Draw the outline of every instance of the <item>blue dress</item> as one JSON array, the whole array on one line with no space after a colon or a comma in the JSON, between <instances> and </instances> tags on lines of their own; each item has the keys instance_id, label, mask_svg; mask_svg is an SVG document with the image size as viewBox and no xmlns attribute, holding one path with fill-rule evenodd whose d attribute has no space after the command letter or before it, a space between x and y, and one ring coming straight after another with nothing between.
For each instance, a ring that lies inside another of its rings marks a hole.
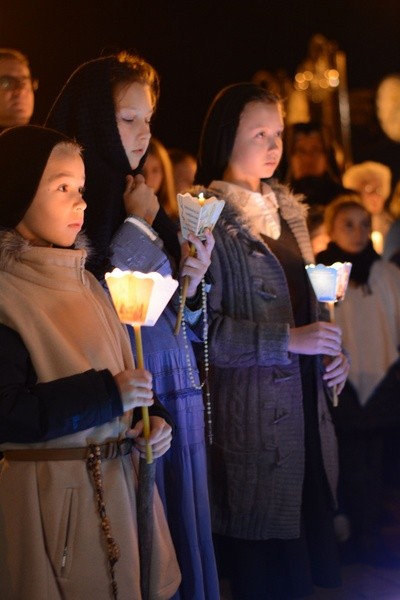
<instances>
[{"instance_id":1,"label":"blue dress","mask_svg":"<svg viewBox=\"0 0 400 600\"><path fill-rule=\"evenodd\" d=\"M111 266L144 272L156 271L163 275L171 273L171 267L160 238L142 222L125 222L126 210L123 199L127 175L134 175L117 126L113 93L115 71L119 72L119 59L114 56L106 56L83 63L69 78L53 105L45 124L77 140L84 147L85 179L85 229L93 251L88 257L87 268L101 281ZM163 500L182 573L182 582L176 600L219 600L218 581L212 542L208 496L202 393L191 385L183 336L174 336L175 313L172 307L162 314L154 327L142 330L146 366L153 374L154 389L169 411L177 426L171 449L157 462L159 490ZM164 240L172 254L177 243L175 231L168 237L168 223L160 222L156 225L162 230ZM195 366L195 356L189 347L191 363ZM162 214L159 210L154 225ZM194 372L195 379L198 383L198 373Z\"/></svg>"},{"instance_id":2,"label":"blue dress","mask_svg":"<svg viewBox=\"0 0 400 600\"><path fill-rule=\"evenodd\" d=\"M204 407L201 390L192 387L191 374L199 385L199 375L190 339L186 345L181 331L177 337L173 332L176 320L176 312L172 305L178 301L176 295L153 327L141 327L145 367L153 374L153 388L159 400L169 412L175 424L176 429L170 450L162 457L157 460L157 485L163 503L182 574L182 583L173 600L219 600L220 596L212 539L207 477ZM148 272L156 270L163 275L171 274L171 266L166 255L157 243L130 222L123 224L113 239L111 246L111 261L118 268ZM132 347L135 354L134 334L131 330ZM187 351L189 354L190 368L188 364Z\"/></svg>"}]
</instances>

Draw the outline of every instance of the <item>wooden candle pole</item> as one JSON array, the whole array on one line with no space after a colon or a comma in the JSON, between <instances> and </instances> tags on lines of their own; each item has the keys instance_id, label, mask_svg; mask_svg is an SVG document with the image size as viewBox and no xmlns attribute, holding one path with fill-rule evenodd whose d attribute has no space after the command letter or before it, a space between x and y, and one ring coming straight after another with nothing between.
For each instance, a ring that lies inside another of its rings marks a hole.
<instances>
[{"instance_id":1,"label":"wooden candle pole","mask_svg":"<svg viewBox=\"0 0 400 600\"><path fill-rule=\"evenodd\" d=\"M150 436L150 421L148 407L143 405L141 408L143 423L143 431L144 437L146 441L146 462L150 465L153 461L152 450L151 446L148 441ZM141 325L134 325L134 329L136 346L137 356L138 368L144 369L144 365L143 350L141 332Z\"/></svg>"},{"instance_id":2,"label":"wooden candle pole","mask_svg":"<svg viewBox=\"0 0 400 600\"><path fill-rule=\"evenodd\" d=\"M330 319L331 323L334 323L335 319L334 318L334 311L335 301L329 301L327 302L329 311ZM338 399L337 388L335 384L332 391L333 395L333 406L336 407L338 406Z\"/></svg>"}]
</instances>

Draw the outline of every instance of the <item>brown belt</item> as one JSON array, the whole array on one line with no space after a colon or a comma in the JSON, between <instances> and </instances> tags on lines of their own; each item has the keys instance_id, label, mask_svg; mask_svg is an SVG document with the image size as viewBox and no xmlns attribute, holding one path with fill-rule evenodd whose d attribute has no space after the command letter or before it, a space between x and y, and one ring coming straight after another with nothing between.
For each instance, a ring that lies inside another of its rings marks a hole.
<instances>
[{"instance_id":1,"label":"brown belt","mask_svg":"<svg viewBox=\"0 0 400 600\"><path fill-rule=\"evenodd\" d=\"M55 448L42 448L28 449L30 448L3 450L4 458L9 461L53 461L76 460L86 460L92 450L92 447ZM98 445L101 453L101 458L105 460L111 459L131 453L133 445L133 440L129 438L125 439Z\"/></svg>"}]
</instances>

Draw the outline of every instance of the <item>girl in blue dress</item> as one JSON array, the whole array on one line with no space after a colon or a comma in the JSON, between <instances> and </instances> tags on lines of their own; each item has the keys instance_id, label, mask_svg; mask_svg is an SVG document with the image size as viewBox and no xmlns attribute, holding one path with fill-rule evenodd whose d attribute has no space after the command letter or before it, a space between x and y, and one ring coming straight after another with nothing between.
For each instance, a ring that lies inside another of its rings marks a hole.
<instances>
[{"instance_id":1,"label":"girl in blue dress","mask_svg":"<svg viewBox=\"0 0 400 600\"><path fill-rule=\"evenodd\" d=\"M162 274L175 273L169 256L173 253L178 261L179 247L175 227L160 207L156 197L137 169L142 166L150 139L150 122L158 99L159 87L158 75L152 66L139 57L124 53L101 58L82 64L71 76L60 93L47 119L47 124L76 139L83 147L86 172L86 232L94 249L94 258L87 267L101 280L105 272L114 267L145 272L157 271ZM219 600L218 582L211 533L206 466L206 452L203 402L198 370L191 343L189 327L182 327L178 335L173 335L179 298L176 294L153 328L142 327L142 334L146 368L153 374L154 390L162 404L169 410L176 428L171 449L162 460L157 460L157 483L164 505L182 574L182 584L174 599L185 600ZM188 303L191 309L190 314L194 321L199 320L199 329L202 334L203 324L199 310L204 302L200 283L208 268L214 241L211 233L207 233L205 244L193 236L192 240L198 256L185 256L179 275L189 275Z\"/></svg>"}]
</instances>

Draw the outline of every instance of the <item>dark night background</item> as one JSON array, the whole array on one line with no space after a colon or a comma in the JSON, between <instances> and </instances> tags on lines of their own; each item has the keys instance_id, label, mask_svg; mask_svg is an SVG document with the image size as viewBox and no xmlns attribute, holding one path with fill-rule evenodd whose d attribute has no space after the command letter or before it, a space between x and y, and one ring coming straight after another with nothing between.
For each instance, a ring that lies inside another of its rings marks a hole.
<instances>
[{"instance_id":1,"label":"dark night background","mask_svg":"<svg viewBox=\"0 0 400 600\"><path fill-rule=\"evenodd\" d=\"M74 0L62 2L58 0L0 0L0 46L14 46L29 55L33 73L41 80L36 99L35 122L42 122L62 84L78 65L103 53L126 48L138 52L156 67L162 77L161 100L152 131L168 146L181 146L196 152L202 119L213 96L225 85L242 80L249 80L258 69L274 72L282 68L292 78L300 62L306 57L310 38L317 32L336 42L347 57L349 90L374 90L384 75L400 71L400 0L306 0L302 1L276 0L216 0L212 1L180 0L138 2L134 0Z\"/></svg>"}]
</instances>

